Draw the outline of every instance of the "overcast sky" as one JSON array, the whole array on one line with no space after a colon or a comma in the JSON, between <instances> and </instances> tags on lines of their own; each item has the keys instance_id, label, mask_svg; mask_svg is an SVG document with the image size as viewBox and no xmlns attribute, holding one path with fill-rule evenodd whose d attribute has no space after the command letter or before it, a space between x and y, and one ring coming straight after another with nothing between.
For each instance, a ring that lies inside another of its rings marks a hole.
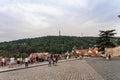
<instances>
[{"instance_id":1,"label":"overcast sky","mask_svg":"<svg viewBox=\"0 0 120 80\"><path fill-rule=\"evenodd\" d=\"M61 31L61 35L72 36L98 36L100 30L116 29L117 35L115 35L120 37L120 18L119 18L116 16L120 14L120 0L0 0L0 42L7 41L15 40L19 39L30 38L46 36L53 35L59 35L59 30Z\"/></svg>"}]
</instances>

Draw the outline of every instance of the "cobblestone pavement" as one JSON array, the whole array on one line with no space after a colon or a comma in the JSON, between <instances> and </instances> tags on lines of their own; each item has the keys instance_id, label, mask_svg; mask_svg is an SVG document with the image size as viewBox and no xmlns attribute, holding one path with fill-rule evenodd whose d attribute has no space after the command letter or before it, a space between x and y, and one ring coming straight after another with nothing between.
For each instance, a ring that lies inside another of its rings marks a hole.
<instances>
[{"instance_id":1,"label":"cobblestone pavement","mask_svg":"<svg viewBox=\"0 0 120 80\"><path fill-rule=\"evenodd\" d=\"M59 63L58 62L57 66L53 66L49 67L46 65L37 67L24 69L15 71L12 71L0 73L0 80L104 80L90 65L89 66L85 60L73 60L75 61L71 61Z\"/></svg>"},{"instance_id":2,"label":"cobblestone pavement","mask_svg":"<svg viewBox=\"0 0 120 80\"><path fill-rule=\"evenodd\" d=\"M85 60L89 63L87 64L89 64L94 68L96 72L97 72L106 80L120 80L120 57L118 58L112 58L111 61L108 61L102 58L91 58Z\"/></svg>"}]
</instances>

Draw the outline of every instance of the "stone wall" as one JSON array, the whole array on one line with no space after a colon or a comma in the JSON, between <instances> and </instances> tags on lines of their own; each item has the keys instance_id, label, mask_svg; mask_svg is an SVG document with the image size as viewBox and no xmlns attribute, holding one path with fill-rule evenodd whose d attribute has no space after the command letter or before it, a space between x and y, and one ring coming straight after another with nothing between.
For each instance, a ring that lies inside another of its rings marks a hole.
<instances>
[{"instance_id":1,"label":"stone wall","mask_svg":"<svg viewBox=\"0 0 120 80\"><path fill-rule=\"evenodd\" d=\"M120 46L113 48L105 48L105 53L108 54L109 54L113 57L120 56Z\"/></svg>"}]
</instances>

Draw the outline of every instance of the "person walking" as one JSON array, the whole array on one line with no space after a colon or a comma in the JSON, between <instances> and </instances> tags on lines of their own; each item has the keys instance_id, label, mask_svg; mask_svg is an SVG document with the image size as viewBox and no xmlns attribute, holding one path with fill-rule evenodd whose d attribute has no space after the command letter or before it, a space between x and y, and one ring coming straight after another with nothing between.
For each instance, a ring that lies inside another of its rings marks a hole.
<instances>
[{"instance_id":1,"label":"person walking","mask_svg":"<svg viewBox=\"0 0 120 80\"><path fill-rule=\"evenodd\" d=\"M17 57L17 63L19 67L20 64L20 57Z\"/></svg>"},{"instance_id":2,"label":"person walking","mask_svg":"<svg viewBox=\"0 0 120 80\"><path fill-rule=\"evenodd\" d=\"M28 65L28 58L26 56L25 61L25 66L27 69Z\"/></svg>"},{"instance_id":3,"label":"person walking","mask_svg":"<svg viewBox=\"0 0 120 80\"><path fill-rule=\"evenodd\" d=\"M111 59L111 55L109 53L108 57L110 61Z\"/></svg>"},{"instance_id":4,"label":"person walking","mask_svg":"<svg viewBox=\"0 0 120 80\"><path fill-rule=\"evenodd\" d=\"M52 60L49 56L48 58L48 63L49 61L48 65L50 68L52 61Z\"/></svg>"},{"instance_id":5,"label":"person walking","mask_svg":"<svg viewBox=\"0 0 120 80\"><path fill-rule=\"evenodd\" d=\"M2 66L4 67L6 65L6 61L5 57L2 57Z\"/></svg>"},{"instance_id":6,"label":"person walking","mask_svg":"<svg viewBox=\"0 0 120 80\"><path fill-rule=\"evenodd\" d=\"M10 58L9 68L13 68L13 66L15 62L15 58L13 57Z\"/></svg>"}]
</instances>

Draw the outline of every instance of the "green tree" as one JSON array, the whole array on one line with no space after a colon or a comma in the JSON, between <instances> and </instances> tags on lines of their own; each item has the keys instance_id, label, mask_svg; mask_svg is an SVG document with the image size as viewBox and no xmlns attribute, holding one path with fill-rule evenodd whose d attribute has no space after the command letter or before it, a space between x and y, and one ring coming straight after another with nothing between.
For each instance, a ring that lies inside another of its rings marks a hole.
<instances>
[{"instance_id":1,"label":"green tree","mask_svg":"<svg viewBox=\"0 0 120 80\"><path fill-rule=\"evenodd\" d=\"M100 50L104 50L106 48L115 47L116 45L116 38L113 36L117 33L114 32L117 30L105 30L107 31L100 30L102 31L98 31L100 32L99 37L97 41L97 44L100 49Z\"/></svg>"},{"instance_id":2,"label":"green tree","mask_svg":"<svg viewBox=\"0 0 120 80\"><path fill-rule=\"evenodd\" d=\"M16 55L19 53L24 56L31 54L29 53L40 52L49 52L54 54L58 53L56 54L61 54L62 52L64 53L68 51L71 51L74 46L75 46L79 49L80 48L81 50L81 46L86 49L88 49L90 44L92 45L90 46L95 45L96 41L97 38L98 40L98 37L83 37L67 36L46 36L44 37L33 38L23 39L13 41L5 42L0 42L0 56L9 56L7 57L11 56Z\"/></svg>"}]
</instances>

